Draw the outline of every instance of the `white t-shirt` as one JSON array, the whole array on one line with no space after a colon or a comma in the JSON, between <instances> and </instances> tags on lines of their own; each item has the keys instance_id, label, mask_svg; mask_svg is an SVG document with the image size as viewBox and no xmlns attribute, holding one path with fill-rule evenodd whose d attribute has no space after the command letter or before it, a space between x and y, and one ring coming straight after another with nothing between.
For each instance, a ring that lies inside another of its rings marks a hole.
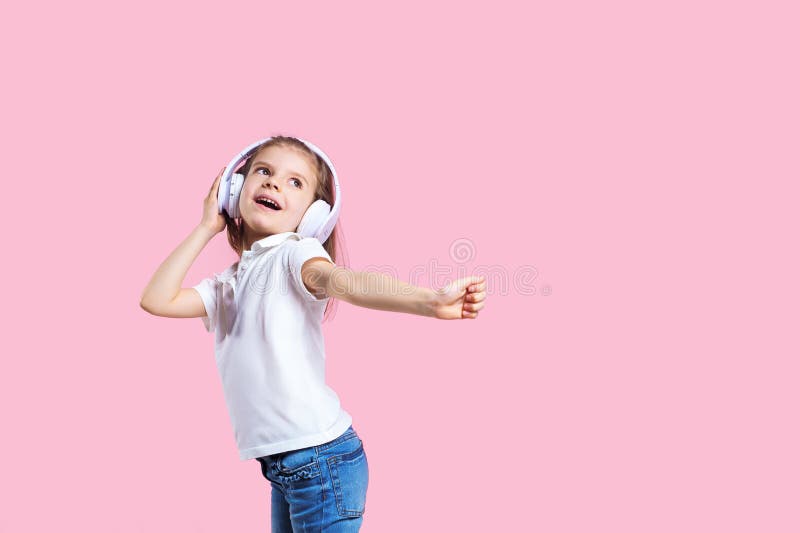
<instances>
[{"instance_id":1,"label":"white t-shirt","mask_svg":"<svg viewBox=\"0 0 800 533\"><path fill-rule=\"evenodd\" d=\"M244 460L325 443L343 434L352 423L352 417L341 407L339 397L325 382L325 349L321 323L328 298L318 299L306 289L301 277L301 265L310 258L321 257L333 262L317 238L304 238L292 231L271 235L254 243L250 250L244 251L240 260L221 273L205 279L195 286L205 305L207 316L201 318L208 332L215 332L215 356L240 457Z\"/></svg>"}]
</instances>

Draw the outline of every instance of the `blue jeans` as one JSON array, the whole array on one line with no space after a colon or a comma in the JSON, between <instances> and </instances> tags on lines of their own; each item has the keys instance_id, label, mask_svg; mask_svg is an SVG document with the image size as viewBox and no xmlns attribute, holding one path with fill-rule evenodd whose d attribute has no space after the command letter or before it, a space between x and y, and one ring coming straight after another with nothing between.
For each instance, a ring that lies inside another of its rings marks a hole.
<instances>
[{"instance_id":1,"label":"blue jeans","mask_svg":"<svg viewBox=\"0 0 800 533\"><path fill-rule=\"evenodd\" d=\"M259 457L262 475L271 483L271 521L273 533L358 532L362 524L368 484L368 464L362 441L351 425L342 435L331 441L320 445Z\"/></svg>"}]
</instances>

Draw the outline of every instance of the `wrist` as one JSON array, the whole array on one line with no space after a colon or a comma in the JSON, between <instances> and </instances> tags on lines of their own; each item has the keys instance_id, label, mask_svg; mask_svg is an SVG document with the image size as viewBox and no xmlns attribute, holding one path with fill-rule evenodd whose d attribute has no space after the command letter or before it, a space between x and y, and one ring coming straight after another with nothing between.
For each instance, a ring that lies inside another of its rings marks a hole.
<instances>
[{"instance_id":1,"label":"wrist","mask_svg":"<svg viewBox=\"0 0 800 533\"><path fill-rule=\"evenodd\" d=\"M436 317L437 293L432 289L428 288L424 288L422 292L423 297L421 304L421 310L420 314L427 317Z\"/></svg>"},{"instance_id":2,"label":"wrist","mask_svg":"<svg viewBox=\"0 0 800 533\"><path fill-rule=\"evenodd\" d=\"M195 230L196 231L203 234L209 238L213 237L218 231L214 228L204 223L199 223Z\"/></svg>"}]
</instances>

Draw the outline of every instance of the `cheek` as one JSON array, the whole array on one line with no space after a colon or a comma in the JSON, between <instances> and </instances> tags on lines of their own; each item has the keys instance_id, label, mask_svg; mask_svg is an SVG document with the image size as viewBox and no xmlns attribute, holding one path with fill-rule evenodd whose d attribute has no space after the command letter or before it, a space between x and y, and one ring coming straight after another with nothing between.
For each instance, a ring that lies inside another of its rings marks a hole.
<instances>
[{"instance_id":1,"label":"cheek","mask_svg":"<svg viewBox=\"0 0 800 533\"><path fill-rule=\"evenodd\" d=\"M290 209L305 212L309 206L313 203L314 199L314 194L303 191L296 191L295 194L287 195L287 200L291 206Z\"/></svg>"},{"instance_id":2,"label":"cheek","mask_svg":"<svg viewBox=\"0 0 800 533\"><path fill-rule=\"evenodd\" d=\"M244 199L250 197L252 193L250 191L247 183L244 183L242 187L240 193L240 201L244 202Z\"/></svg>"},{"instance_id":3,"label":"cheek","mask_svg":"<svg viewBox=\"0 0 800 533\"><path fill-rule=\"evenodd\" d=\"M305 195L304 196L304 205L309 206L315 201L315 193L312 189L312 191L306 191Z\"/></svg>"},{"instance_id":4,"label":"cheek","mask_svg":"<svg viewBox=\"0 0 800 533\"><path fill-rule=\"evenodd\" d=\"M247 198L252 198L256 193L258 188L254 180L246 180L243 185L240 195L242 199Z\"/></svg>"}]
</instances>

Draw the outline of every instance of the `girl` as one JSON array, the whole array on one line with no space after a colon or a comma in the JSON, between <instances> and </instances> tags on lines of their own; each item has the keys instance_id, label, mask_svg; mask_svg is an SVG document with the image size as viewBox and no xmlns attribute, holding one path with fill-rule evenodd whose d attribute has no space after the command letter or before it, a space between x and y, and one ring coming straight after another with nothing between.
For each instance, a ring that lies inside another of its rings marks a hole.
<instances>
[{"instance_id":1,"label":"girl","mask_svg":"<svg viewBox=\"0 0 800 533\"><path fill-rule=\"evenodd\" d=\"M442 319L476 318L485 300L485 280L482 275L459 279L439 291L413 286L383 274L354 271L337 263L340 234L335 223L339 208L338 180L330 160L314 145L293 137L275 135L245 151L216 177L205 199L202 221L159 267L142 294L141 306L151 314L168 317L200 317L207 331L215 333L215 356L241 460L256 459L271 488L271 520L273 532L310 531L358 531L363 520L368 482L368 465L363 443L353 427L351 415L341 407L337 394L325 384L325 354L321 325L324 312L334 299L373 309L417 314ZM181 288L188 269L210 239L227 227L228 241L240 259L220 274L204 279L192 288ZM220 178L227 177L243 159L245 163L234 177L244 179L238 196L227 196L227 189L236 185Z\"/></svg>"}]
</instances>

